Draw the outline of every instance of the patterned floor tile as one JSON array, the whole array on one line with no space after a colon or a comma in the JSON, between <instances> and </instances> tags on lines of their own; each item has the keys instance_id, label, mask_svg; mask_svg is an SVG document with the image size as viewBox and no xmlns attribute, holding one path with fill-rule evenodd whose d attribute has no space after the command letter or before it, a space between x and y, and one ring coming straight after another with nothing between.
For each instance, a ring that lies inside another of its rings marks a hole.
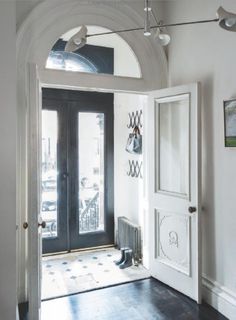
<instances>
[{"instance_id":1,"label":"patterned floor tile","mask_svg":"<svg viewBox=\"0 0 236 320\"><path fill-rule=\"evenodd\" d=\"M120 259L120 251L113 248L109 249L105 249L92 252L83 252L71 253L60 255L43 257L42 268L43 272L42 283L42 298L43 300L54 297L58 297L71 294L90 290L140 279L146 278L150 276L148 271L143 266L139 265L138 267L134 266L121 270L113 261Z\"/></svg>"}]
</instances>

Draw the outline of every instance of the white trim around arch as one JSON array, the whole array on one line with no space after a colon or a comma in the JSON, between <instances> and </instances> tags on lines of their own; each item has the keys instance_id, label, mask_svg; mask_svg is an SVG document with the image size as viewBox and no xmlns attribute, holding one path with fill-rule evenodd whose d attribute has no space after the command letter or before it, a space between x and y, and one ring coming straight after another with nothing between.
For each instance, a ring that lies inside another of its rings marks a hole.
<instances>
[{"instance_id":1,"label":"white trim around arch","mask_svg":"<svg viewBox=\"0 0 236 320\"><path fill-rule=\"evenodd\" d=\"M44 68L47 56L53 44L61 34L74 27L83 23L90 24L95 21L97 25L103 26L112 30L122 27L135 27L140 26L143 22L143 16L135 10L135 2L118 7L111 3L109 4L101 1L100 5L95 5L92 1L84 3L73 0L71 1L45 1L37 6L26 19L19 29L17 36L17 48L18 114L18 170L19 174L17 178L18 205L19 209L18 217L19 225L19 265L21 268L18 273L18 285L19 289L18 296L19 302L27 301L26 280L25 268L27 252L26 247L26 234L22 227L23 222L28 220L28 203L32 200L27 193L27 176L29 173L28 160L33 150L27 147L29 142L28 130L29 124L30 93L29 76L29 64L33 63L39 66L39 75L43 86L77 89L132 92L142 92L161 88L167 85L167 63L165 54L162 48L156 44L150 39L146 39L142 33L127 34L122 36L135 53L140 64L142 72L142 79L122 77L116 77L108 75L99 75L79 73L79 78L77 73L47 70Z\"/></svg>"}]
</instances>

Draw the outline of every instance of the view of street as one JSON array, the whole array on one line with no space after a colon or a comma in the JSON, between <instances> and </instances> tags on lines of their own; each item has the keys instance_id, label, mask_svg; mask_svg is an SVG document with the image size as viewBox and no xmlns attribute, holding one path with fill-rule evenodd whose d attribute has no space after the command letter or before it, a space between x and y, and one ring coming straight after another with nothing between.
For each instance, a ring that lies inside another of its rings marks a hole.
<instances>
[{"instance_id":1,"label":"view of street","mask_svg":"<svg viewBox=\"0 0 236 320\"><path fill-rule=\"evenodd\" d=\"M89 113L80 113L79 120L78 145L78 170L79 174L78 189L78 198L79 232L83 233L96 231L104 229L104 154L104 133L103 127L104 118L103 114ZM43 238L57 237L58 233L58 220L63 213L59 212L60 208L60 199L58 199L58 190L60 182L60 176L58 166L58 135L58 125L57 112L52 110L43 110L42 119L42 181L41 208L42 218L46 223L46 228L43 229Z\"/></svg>"}]
</instances>

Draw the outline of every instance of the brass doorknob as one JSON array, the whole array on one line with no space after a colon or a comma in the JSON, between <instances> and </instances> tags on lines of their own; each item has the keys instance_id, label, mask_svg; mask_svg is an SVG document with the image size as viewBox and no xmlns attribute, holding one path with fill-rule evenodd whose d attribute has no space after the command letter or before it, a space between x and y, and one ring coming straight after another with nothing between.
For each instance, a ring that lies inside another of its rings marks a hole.
<instances>
[{"instance_id":1,"label":"brass doorknob","mask_svg":"<svg viewBox=\"0 0 236 320\"><path fill-rule=\"evenodd\" d=\"M197 211L196 207L191 207L191 205L188 209L189 213L193 213Z\"/></svg>"},{"instance_id":2,"label":"brass doorknob","mask_svg":"<svg viewBox=\"0 0 236 320\"><path fill-rule=\"evenodd\" d=\"M28 223L26 222L23 223L23 228L26 229L28 228Z\"/></svg>"},{"instance_id":3,"label":"brass doorknob","mask_svg":"<svg viewBox=\"0 0 236 320\"><path fill-rule=\"evenodd\" d=\"M44 221L41 222L43 223L38 223L38 227L42 227L43 229L46 228L46 222Z\"/></svg>"}]
</instances>

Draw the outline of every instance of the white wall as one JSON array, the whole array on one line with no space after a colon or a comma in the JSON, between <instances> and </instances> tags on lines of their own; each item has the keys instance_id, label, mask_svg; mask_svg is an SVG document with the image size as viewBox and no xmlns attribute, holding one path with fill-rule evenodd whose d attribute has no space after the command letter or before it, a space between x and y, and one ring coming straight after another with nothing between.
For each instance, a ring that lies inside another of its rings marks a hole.
<instances>
[{"instance_id":1,"label":"white wall","mask_svg":"<svg viewBox=\"0 0 236 320\"><path fill-rule=\"evenodd\" d=\"M228 317L236 320L236 204L235 200L236 180L236 149L224 148L224 133L223 100L236 97L235 75L236 71L236 62L235 58L236 46L236 33L228 32L218 27L217 23L169 28L172 39L168 49L169 65L169 80L171 86L198 81L202 82L202 118L203 136L202 140L203 148L202 166L203 172L203 217L202 221L203 231L203 274L205 278L204 297ZM227 10L236 12L236 4L234 0L214 0L208 1L181 0L177 1L166 1L164 20L171 23L183 21L215 18L216 9L221 5ZM218 294L212 294L212 290L218 290Z\"/></svg>"},{"instance_id":2,"label":"white wall","mask_svg":"<svg viewBox=\"0 0 236 320\"><path fill-rule=\"evenodd\" d=\"M17 30L21 24L34 7L38 6L36 5L43 1L44 0L16 0L16 22Z\"/></svg>"},{"instance_id":3,"label":"white wall","mask_svg":"<svg viewBox=\"0 0 236 320\"><path fill-rule=\"evenodd\" d=\"M16 77L15 70L16 64L15 59L16 51L15 47L16 43L16 37L15 3L11 1L0 1L0 33L1 51L0 68L1 72L0 81L0 112L0 148L1 152L0 163L0 215L1 219L0 228L0 311L0 318L6 320L12 320L16 318Z\"/></svg>"},{"instance_id":4,"label":"white wall","mask_svg":"<svg viewBox=\"0 0 236 320\"><path fill-rule=\"evenodd\" d=\"M115 93L114 96L114 172L115 189L114 196L115 220L117 221L117 216L125 216L135 223L140 225L144 225L142 220L143 216L142 210L143 206L142 202L143 192L143 179L128 176L126 171L129 171L129 165L128 161L132 160L140 162L144 160L142 155L136 155L128 153L125 149L129 133L132 133L132 129L128 129L129 120L128 113L135 112L143 109L147 102L147 97L144 95L120 93ZM141 128L141 135L143 132L143 128Z\"/></svg>"}]
</instances>

